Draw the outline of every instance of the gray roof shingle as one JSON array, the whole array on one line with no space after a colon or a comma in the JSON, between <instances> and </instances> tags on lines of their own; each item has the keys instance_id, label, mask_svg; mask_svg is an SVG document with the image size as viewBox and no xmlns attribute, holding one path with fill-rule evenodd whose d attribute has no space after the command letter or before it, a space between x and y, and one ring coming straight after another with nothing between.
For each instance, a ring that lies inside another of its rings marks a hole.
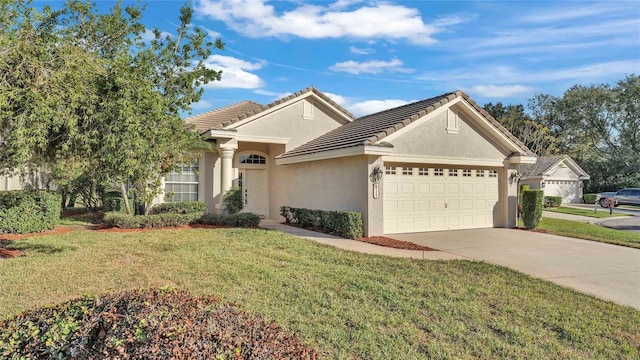
<instances>
[{"instance_id":1,"label":"gray roof shingle","mask_svg":"<svg viewBox=\"0 0 640 360\"><path fill-rule=\"evenodd\" d=\"M523 154L535 156L525 145L500 124L466 94L461 91L455 91L387 110L361 117L348 124L342 126L313 140L279 156L279 158L284 158L352 147L363 145L372 145L442 106L457 98L462 97L481 114L520 148Z\"/></svg>"},{"instance_id":2,"label":"gray roof shingle","mask_svg":"<svg viewBox=\"0 0 640 360\"><path fill-rule=\"evenodd\" d=\"M311 86L302 90L277 100L267 105L263 105L247 100L225 107L190 117L184 120L189 124L194 124L198 131L203 132L211 129L218 130L264 111L307 93L312 92L319 97L336 108L351 120L356 119L353 115L322 92Z\"/></svg>"},{"instance_id":3,"label":"gray roof shingle","mask_svg":"<svg viewBox=\"0 0 640 360\"><path fill-rule=\"evenodd\" d=\"M523 178L536 177L543 177L544 173L555 166L560 162L566 158L571 159L568 155L559 155L557 156L542 156L538 157L536 163L525 167L521 170ZM575 166L576 166L580 176L589 176L578 164L574 162Z\"/></svg>"}]
</instances>

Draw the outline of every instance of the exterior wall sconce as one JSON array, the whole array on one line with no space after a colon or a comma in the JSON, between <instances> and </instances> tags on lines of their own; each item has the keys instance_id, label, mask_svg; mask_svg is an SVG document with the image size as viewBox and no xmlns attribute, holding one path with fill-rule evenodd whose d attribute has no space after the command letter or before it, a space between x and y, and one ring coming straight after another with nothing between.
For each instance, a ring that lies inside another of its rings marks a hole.
<instances>
[{"instance_id":1,"label":"exterior wall sconce","mask_svg":"<svg viewBox=\"0 0 640 360\"><path fill-rule=\"evenodd\" d=\"M510 184L516 183L520 180L521 176L521 173L518 171L516 171L510 174L509 179Z\"/></svg>"},{"instance_id":2,"label":"exterior wall sconce","mask_svg":"<svg viewBox=\"0 0 640 360\"><path fill-rule=\"evenodd\" d=\"M541 181L541 185L540 183L541 189L544 189L546 184L545 185L545 181Z\"/></svg>"},{"instance_id":3,"label":"exterior wall sconce","mask_svg":"<svg viewBox=\"0 0 640 360\"><path fill-rule=\"evenodd\" d=\"M370 180L373 185L373 198L378 200L379 196L379 184L382 178L383 174L383 172L380 166L381 165L376 165L369 175Z\"/></svg>"}]
</instances>

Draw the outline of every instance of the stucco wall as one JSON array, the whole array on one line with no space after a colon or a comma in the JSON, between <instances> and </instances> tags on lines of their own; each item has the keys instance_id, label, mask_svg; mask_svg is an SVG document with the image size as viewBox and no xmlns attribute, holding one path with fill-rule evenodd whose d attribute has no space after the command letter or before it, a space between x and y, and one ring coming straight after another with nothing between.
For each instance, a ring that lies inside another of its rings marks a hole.
<instances>
[{"instance_id":1,"label":"stucco wall","mask_svg":"<svg viewBox=\"0 0 640 360\"><path fill-rule=\"evenodd\" d=\"M459 114L459 131L456 135L447 133L447 111L428 119L412 129L404 134L390 141L394 145L393 154L423 154L431 156L476 159L496 159L502 161L508 154L502 152L493 141L479 132L478 128L472 125L463 115Z\"/></svg>"},{"instance_id":2,"label":"stucco wall","mask_svg":"<svg viewBox=\"0 0 640 360\"><path fill-rule=\"evenodd\" d=\"M337 119L338 117L322 107L312 99L305 98L256 120L240 126L237 128L238 134L245 135L278 137L290 139L286 146L287 151L297 147L330 131L342 125ZM304 102L308 105L307 112L312 108L313 118L307 119L303 117L304 107Z\"/></svg>"},{"instance_id":3,"label":"stucco wall","mask_svg":"<svg viewBox=\"0 0 640 360\"><path fill-rule=\"evenodd\" d=\"M548 176L545 177L545 180L578 180L578 175L572 170L569 167L560 165Z\"/></svg>"},{"instance_id":4,"label":"stucco wall","mask_svg":"<svg viewBox=\"0 0 640 360\"><path fill-rule=\"evenodd\" d=\"M354 156L342 158L325 160L303 163L277 166L278 170L272 175L272 182L283 190L272 195L272 212L271 217L275 218L274 211L283 205L322 210L342 210L357 211L363 213L363 220L367 222L369 188L370 184L368 180L368 158L364 156ZM279 210L275 213L279 218Z\"/></svg>"},{"instance_id":5,"label":"stucco wall","mask_svg":"<svg viewBox=\"0 0 640 360\"><path fill-rule=\"evenodd\" d=\"M21 183L18 175L9 175L5 176L0 176L0 189L1 191L10 190L18 190L22 189L22 185Z\"/></svg>"}]
</instances>

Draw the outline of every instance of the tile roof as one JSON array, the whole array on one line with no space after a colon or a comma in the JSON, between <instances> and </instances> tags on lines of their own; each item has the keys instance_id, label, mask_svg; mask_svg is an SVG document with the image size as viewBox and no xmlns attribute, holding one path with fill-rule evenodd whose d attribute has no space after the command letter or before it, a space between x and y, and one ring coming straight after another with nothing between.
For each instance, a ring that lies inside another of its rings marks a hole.
<instances>
[{"instance_id":1,"label":"tile roof","mask_svg":"<svg viewBox=\"0 0 640 360\"><path fill-rule=\"evenodd\" d=\"M372 145L406 126L459 97L463 98L497 128L519 147L521 148L523 154L535 156L526 146L462 91L455 91L438 96L369 115L357 119L294 149L279 156L281 158L303 155L332 150L336 150L363 145ZM385 144L376 144L383 147Z\"/></svg>"},{"instance_id":2,"label":"tile roof","mask_svg":"<svg viewBox=\"0 0 640 360\"><path fill-rule=\"evenodd\" d=\"M525 167L521 170L523 178L534 177L542 177L544 173L552 168L565 159L570 160L577 169L579 173L578 175L585 176L589 175L576 163L567 155L559 155L557 156L542 156L538 157L536 163L529 165Z\"/></svg>"},{"instance_id":3,"label":"tile roof","mask_svg":"<svg viewBox=\"0 0 640 360\"><path fill-rule=\"evenodd\" d=\"M189 117L184 120L188 124L193 124L196 130L201 133L213 129L222 129L229 120L252 111L263 106L263 105L250 101L246 100L241 102L207 112Z\"/></svg>"},{"instance_id":4,"label":"tile roof","mask_svg":"<svg viewBox=\"0 0 640 360\"><path fill-rule=\"evenodd\" d=\"M267 105L263 105L250 101L246 100L242 102L194 116L184 119L188 123L195 124L197 130L203 132L212 129L220 129L262 112L278 105L307 93L312 92L319 97L343 113L352 121L356 117L353 115L322 92L311 86L302 90L277 100Z\"/></svg>"}]
</instances>

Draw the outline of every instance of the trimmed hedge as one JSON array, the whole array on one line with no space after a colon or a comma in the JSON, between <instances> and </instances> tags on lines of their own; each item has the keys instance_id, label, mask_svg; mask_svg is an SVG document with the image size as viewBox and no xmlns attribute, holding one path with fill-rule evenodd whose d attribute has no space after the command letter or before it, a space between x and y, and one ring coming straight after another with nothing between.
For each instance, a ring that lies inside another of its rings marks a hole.
<instances>
[{"instance_id":1,"label":"trimmed hedge","mask_svg":"<svg viewBox=\"0 0 640 360\"><path fill-rule=\"evenodd\" d=\"M260 218L257 214L251 213L220 214L206 213L195 222L198 224L221 226L246 227L257 227L260 222Z\"/></svg>"},{"instance_id":2,"label":"trimmed hedge","mask_svg":"<svg viewBox=\"0 0 640 360\"><path fill-rule=\"evenodd\" d=\"M544 206L545 208L550 207L558 207L562 204L562 200L563 200L561 196L544 196Z\"/></svg>"},{"instance_id":3,"label":"trimmed hedge","mask_svg":"<svg viewBox=\"0 0 640 360\"><path fill-rule=\"evenodd\" d=\"M543 199L544 195L542 190L527 190L522 192L522 216L525 229L532 229L536 228L539 224L541 219L543 204Z\"/></svg>"},{"instance_id":4,"label":"trimmed hedge","mask_svg":"<svg viewBox=\"0 0 640 360\"><path fill-rule=\"evenodd\" d=\"M150 214L160 214L164 213L181 214L204 213L206 209L206 203L197 201L185 201L181 202L167 202L155 205L150 209Z\"/></svg>"},{"instance_id":5,"label":"trimmed hedge","mask_svg":"<svg viewBox=\"0 0 640 360\"><path fill-rule=\"evenodd\" d=\"M102 198L103 204L103 208L104 212L122 212L126 211L124 202L120 192L111 191L104 194ZM130 207L133 212L134 206L134 202L130 198L129 203Z\"/></svg>"},{"instance_id":6,"label":"trimmed hedge","mask_svg":"<svg viewBox=\"0 0 640 360\"><path fill-rule=\"evenodd\" d=\"M594 204L596 203L597 195L599 194L583 194L583 199L585 204Z\"/></svg>"},{"instance_id":7,"label":"trimmed hedge","mask_svg":"<svg viewBox=\"0 0 640 360\"><path fill-rule=\"evenodd\" d=\"M109 226L127 229L144 228L153 228L176 227L183 226L195 223L201 216L201 214L175 214L167 213L151 215L130 215L118 212L108 212L110 213L105 213L104 222Z\"/></svg>"},{"instance_id":8,"label":"trimmed hedge","mask_svg":"<svg viewBox=\"0 0 640 360\"><path fill-rule=\"evenodd\" d=\"M211 295L195 297L182 290L153 289L149 290L134 290L99 296L86 296L60 304L22 313L12 318L0 322L0 358L31 359L307 359L317 359L317 350L304 345L296 335L286 331L272 321L267 321L261 316L244 311L235 305L222 303L220 298Z\"/></svg>"},{"instance_id":9,"label":"trimmed hedge","mask_svg":"<svg viewBox=\"0 0 640 360\"><path fill-rule=\"evenodd\" d=\"M223 197L223 203L227 212L230 214L235 214L240 212L243 208L243 198L242 191L239 187L234 187L226 192Z\"/></svg>"},{"instance_id":10,"label":"trimmed hedge","mask_svg":"<svg viewBox=\"0 0 640 360\"><path fill-rule=\"evenodd\" d=\"M21 234L35 232L40 232L53 229L60 217L61 209L61 196L59 193L42 190L20 190L16 191L6 191L0 192L0 233L4 233Z\"/></svg>"},{"instance_id":11,"label":"trimmed hedge","mask_svg":"<svg viewBox=\"0 0 640 360\"><path fill-rule=\"evenodd\" d=\"M346 238L355 238L363 236L363 222L361 213L352 211L330 211L288 207L282 205L280 214L285 218L286 223L295 225L299 227L310 229Z\"/></svg>"},{"instance_id":12,"label":"trimmed hedge","mask_svg":"<svg viewBox=\"0 0 640 360\"><path fill-rule=\"evenodd\" d=\"M244 227L255 227L259 225L261 219L258 215L251 213L225 214L203 214L199 213L183 214L164 213L149 215L132 215L116 212L105 213L104 221L109 226L127 229L146 228L154 228L175 227L198 224L221 226Z\"/></svg>"}]
</instances>

